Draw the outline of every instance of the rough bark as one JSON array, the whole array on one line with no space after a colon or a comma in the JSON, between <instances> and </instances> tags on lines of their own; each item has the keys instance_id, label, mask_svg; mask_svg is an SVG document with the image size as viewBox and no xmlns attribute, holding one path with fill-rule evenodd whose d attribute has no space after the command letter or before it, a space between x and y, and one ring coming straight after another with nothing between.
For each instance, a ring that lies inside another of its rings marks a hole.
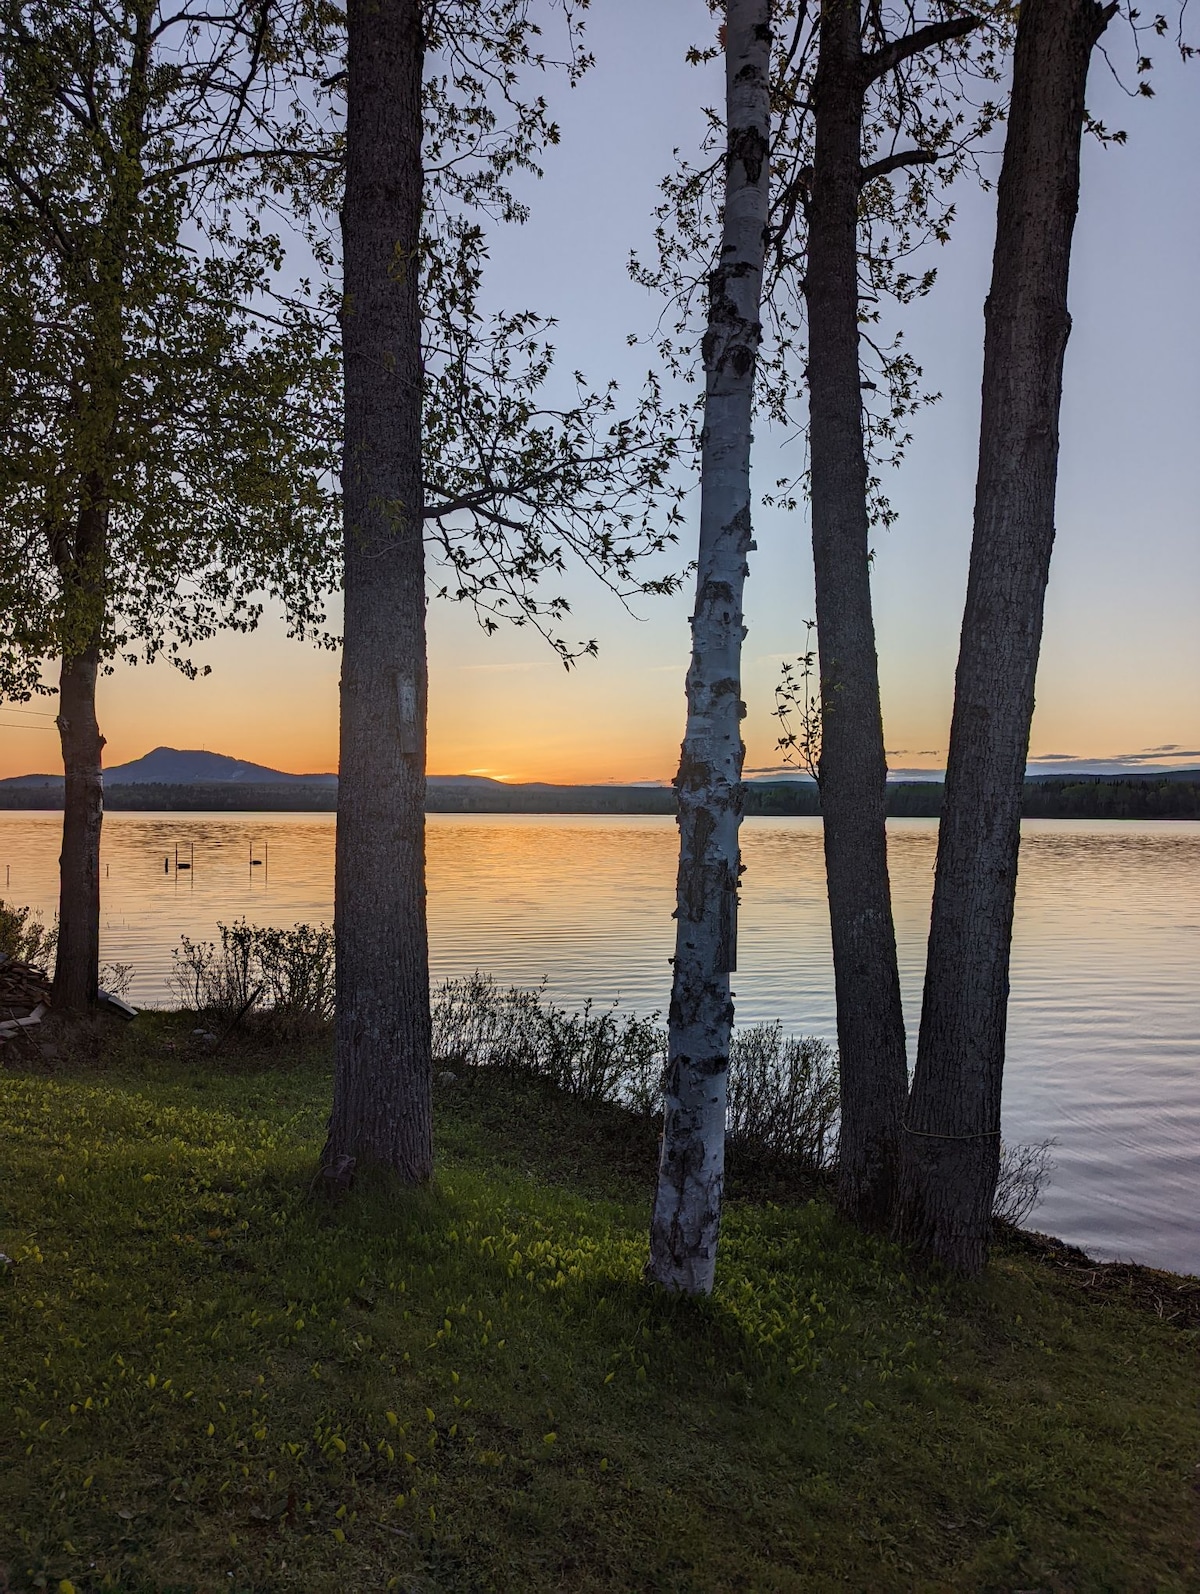
<instances>
[{"instance_id":1,"label":"rough bark","mask_svg":"<svg viewBox=\"0 0 1200 1594\"><path fill-rule=\"evenodd\" d=\"M65 775L58 933L52 1004L56 1012L74 1016L83 1015L95 1004L98 984L100 904L100 849L103 812L102 750L105 743L99 728L96 710L96 689L99 666L99 647L91 647L79 655L65 657L61 664L58 724Z\"/></svg>"},{"instance_id":2,"label":"rough bark","mask_svg":"<svg viewBox=\"0 0 1200 1594\"><path fill-rule=\"evenodd\" d=\"M677 927L661 1156L650 1238L649 1277L671 1290L707 1294L713 1285L721 1207L729 1046L733 1014L729 977L735 966L740 821L743 807L740 675L743 589L751 537L750 466L752 404L756 356L761 336L760 307L768 202L770 0L728 0L726 30L727 145L724 217L720 257L709 283L708 325L703 344L706 390L701 455L700 545L687 693L687 724L676 783L681 847L677 883Z\"/></svg>"},{"instance_id":3,"label":"rough bark","mask_svg":"<svg viewBox=\"0 0 1200 1594\"><path fill-rule=\"evenodd\" d=\"M123 139L96 256L89 299L90 345L74 440L83 463L78 512L70 531L50 512L45 527L61 586L63 625L58 724L64 768L64 811L58 937L52 999L56 1011L78 1017L95 1006L99 976L100 852L103 814L102 738L97 721L96 692L105 636L109 571L109 525L120 397L125 383L124 311L129 248L139 197L150 42L149 13L135 16L132 58L124 102Z\"/></svg>"},{"instance_id":4,"label":"rough bark","mask_svg":"<svg viewBox=\"0 0 1200 1594\"><path fill-rule=\"evenodd\" d=\"M986 1263L998 1166L1011 937L1018 860L1020 811L1054 526L1062 372L1070 324L1067 305L1070 247L1077 209L1086 76L1093 48L1112 13L1089 0L1023 0L1018 24L1011 105L1000 181L992 283L987 303L980 445L970 572L959 654L917 1062L905 1128L899 1234L922 1254L969 1275Z\"/></svg>"},{"instance_id":5,"label":"rough bark","mask_svg":"<svg viewBox=\"0 0 1200 1594\"><path fill-rule=\"evenodd\" d=\"M809 339L811 504L822 719L820 790L834 965L841 1078L838 1201L844 1216L865 1227L881 1227L891 1219L907 1073L906 1048L888 870L885 816L886 762L870 584L868 477L862 410L859 337L858 226L864 103L872 68L862 55L859 0L836 0L822 9L814 108L815 138L805 290Z\"/></svg>"},{"instance_id":6,"label":"rough bark","mask_svg":"<svg viewBox=\"0 0 1200 1594\"><path fill-rule=\"evenodd\" d=\"M333 1104L324 1165L382 1166L415 1184L432 1173L430 1025L423 814L427 693L421 469L422 376L418 257L423 185L421 150L423 41L419 0L352 0L348 11L347 170L343 213L345 418L343 481L345 528L345 599L335 913L337 1001Z\"/></svg>"}]
</instances>

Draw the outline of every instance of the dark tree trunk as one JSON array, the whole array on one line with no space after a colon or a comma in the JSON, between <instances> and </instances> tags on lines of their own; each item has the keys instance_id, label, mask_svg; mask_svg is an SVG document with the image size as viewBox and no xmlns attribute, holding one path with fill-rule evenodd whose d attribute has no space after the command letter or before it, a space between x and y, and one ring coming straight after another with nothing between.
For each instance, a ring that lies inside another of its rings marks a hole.
<instances>
[{"instance_id":1,"label":"dark tree trunk","mask_svg":"<svg viewBox=\"0 0 1200 1594\"><path fill-rule=\"evenodd\" d=\"M423 45L420 0L351 0L348 15L347 176L343 213L345 421L343 480L345 529L345 606L336 874L337 1015L334 1091L325 1165L344 1159L393 1170L409 1183L426 1180L432 1172L431 1059L423 812L427 692L421 455L422 373L418 271L423 185L421 140Z\"/></svg>"},{"instance_id":2,"label":"dark tree trunk","mask_svg":"<svg viewBox=\"0 0 1200 1594\"><path fill-rule=\"evenodd\" d=\"M987 301L980 448L971 561L956 683L917 1062L906 1125L898 1232L922 1254L969 1275L986 1263L999 1158L1001 1098L1021 801L1052 545L1063 360L1070 326L1067 304L1070 246L1077 209L1086 78L1093 48L1112 13L1089 0L1023 0L1018 24L1011 103L1001 176L991 290Z\"/></svg>"},{"instance_id":3,"label":"dark tree trunk","mask_svg":"<svg viewBox=\"0 0 1200 1594\"><path fill-rule=\"evenodd\" d=\"M61 585L65 625L60 676L59 728L65 778L58 940L52 1002L59 1013L79 1015L95 1006L99 975L100 851L103 814L102 737L96 715L96 688L105 639L113 455L121 396L126 380L123 328L129 244L141 188L145 109L151 35L149 12L141 11L134 16L133 53L122 118L124 142L111 172L112 184L101 234L90 305L91 340L75 442L84 460L81 500L73 534L51 518L46 529Z\"/></svg>"},{"instance_id":4,"label":"dark tree trunk","mask_svg":"<svg viewBox=\"0 0 1200 1594\"><path fill-rule=\"evenodd\" d=\"M58 725L64 768L64 806L58 938L51 1003L63 1015L81 1016L95 1005L99 974L100 852L103 811L102 751L105 743L97 721L96 700L104 616L104 575L109 512L104 477L94 471L85 479L84 498L72 533L52 545L61 575L67 624L60 676Z\"/></svg>"},{"instance_id":5,"label":"dark tree trunk","mask_svg":"<svg viewBox=\"0 0 1200 1594\"><path fill-rule=\"evenodd\" d=\"M841 1126L838 1197L842 1214L866 1228L891 1221L907 1073L905 1038L888 872L885 815L886 763L870 585L866 460L859 351L858 230L863 112L868 80L863 58L858 0L837 0L822 10L815 92L815 143L805 284L809 337L811 503L822 711L821 804L833 949L841 1078Z\"/></svg>"},{"instance_id":6,"label":"dark tree trunk","mask_svg":"<svg viewBox=\"0 0 1200 1594\"><path fill-rule=\"evenodd\" d=\"M706 391L701 450L701 521L691 665L687 677L688 717L676 787L680 836L674 968L660 1166L650 1236L648 1276L668 1289L707 1294L713 1287L723 1188L725 1126L732 1006L729 974L735 969L740 820L743 808L740 667L743 636L742 596L751 538L751 432L769 190L771 0L731 0L726 9L727 148L724 216L720 258L709 282L708 325L703 345Z\"/></svg>"},{"instance_id":7,"label":"dark tree trunk","mask_svg":"<svg viewBox=\"0 0 1200 1594\"><path fill-rule=\"evenodd\" d=\"M93 646L80 655L63 659L60 671L59 729L65 779L58 938L52 1000L54 1011L73 1016L85 1014L95 1003L98 984L100 903L100 849L103 812L102 752L104 745L96 715L96 692L100 650Z\"/></svg>"}]
</instances>

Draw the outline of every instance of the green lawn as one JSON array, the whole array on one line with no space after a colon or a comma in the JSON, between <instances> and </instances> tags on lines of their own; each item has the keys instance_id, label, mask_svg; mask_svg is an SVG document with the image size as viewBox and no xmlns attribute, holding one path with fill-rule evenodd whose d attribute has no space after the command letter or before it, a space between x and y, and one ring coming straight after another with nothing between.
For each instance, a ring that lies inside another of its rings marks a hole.
<instances>
[{"instance_id":1,"label":"green lawn","mask_svg":"<svg viewBox=\"0 0 1200 1594\"><path fill-rule=\"evenodd\" d=\"M327 1070L315 1060L267 1072L263 1057L191 1061L175 1021L144 1019L121 1039L108 1067L0 1075L0 1249L16 1260L0 1277L0 1560L12 1589L157 1591L784 1590L1197 1590L1197 1335L1118 1304L1092 1301L1032 1255L1004 1252L978 1287L912 1278L897 1250L847 1231L820 1200L791 1205L733 1201L725 1221L718 1294L708 1303L666 1300L641 1282L654 1135L612 1109L594 1115L535 1086L482 1078L439 1096L439 1179L434 1191L359 1190L338 1208L308 1198L328 1094Z\"/></svg>"}]
</instances>

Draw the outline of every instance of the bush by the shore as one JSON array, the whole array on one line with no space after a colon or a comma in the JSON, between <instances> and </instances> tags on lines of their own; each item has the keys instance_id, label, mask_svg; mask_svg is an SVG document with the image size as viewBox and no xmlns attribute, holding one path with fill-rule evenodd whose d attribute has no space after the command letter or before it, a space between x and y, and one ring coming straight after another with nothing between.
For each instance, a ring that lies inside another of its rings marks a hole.
<instances>
[{"instance_id":1,"label":"bush by the shore","mask_svg":"<svg viewBox=\"0 0 1200 1594\"><path fill-rule=\"evenodd\" d=\"M648 1119L660 1114L668 1036L659 1014L643 1016L588 1002L574 1012L550 1000L544 987L506 987L479 971L467 977L447 979L432 993L433 1055L438 1067L499 1069L518 1076L537 1077L583 1102L618 1104ZM334 1007L334 936L327 925L296 924L289 930L248 924L219 925L217 942L195 942L183 936L174 955L173 989L186 1011L223 1034L240 1022L274 1043L326 1032ZM727 1150L732 1163L823 1174L836 1162L839 1085L837 1053L818 1037L792 1037L776 1022L735 1029L731 1044L728 1089ZM1051 1140L1037 1145L1003 1146L995 1207L996 1220L1017 1227L1033 1212L1051 1172Z\"/></svg>"}]
</instances>

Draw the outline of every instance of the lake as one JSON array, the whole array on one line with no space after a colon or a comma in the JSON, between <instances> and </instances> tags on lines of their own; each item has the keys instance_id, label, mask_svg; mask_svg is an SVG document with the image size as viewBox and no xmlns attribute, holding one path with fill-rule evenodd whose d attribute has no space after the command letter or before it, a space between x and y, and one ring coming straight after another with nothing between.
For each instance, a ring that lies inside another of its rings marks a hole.
<instances>
[{"instance_id":1,"label":"lake","mask_svg":"<svg viewBox=\"0 0 1200 1594\"><path fill-rule=\"evenodd\" d=\"M1122 1257L1200 1274L1200 823L1025 822L1013 954L1004 1132L1009 1141L1057 1140L1054 1177L1032 1222L1105 1258ZM676 832L669 816L438 815L428 817L430 954L435 979L481 968L507 983L534 984L545 978L553 997L573 1005L589 997L644 1013L665 1010L669 995ZM115 813L104 820L102 955L135 966L134 1001L168 1003L172 949L181 934L207 940L234 918L283 925L332 919L334 815ZM736 985L738 1022L780 1019L793 1032L835 1037L833 986L819 820L754 818L743 825L744 879ZM935 821L889 822L893 890L910 1045L915 1046L936 840ZM0 811L0 896L54 914L60 814ZM175 851L195 868L175 872Z\"/></svg>"}]
</instances>

